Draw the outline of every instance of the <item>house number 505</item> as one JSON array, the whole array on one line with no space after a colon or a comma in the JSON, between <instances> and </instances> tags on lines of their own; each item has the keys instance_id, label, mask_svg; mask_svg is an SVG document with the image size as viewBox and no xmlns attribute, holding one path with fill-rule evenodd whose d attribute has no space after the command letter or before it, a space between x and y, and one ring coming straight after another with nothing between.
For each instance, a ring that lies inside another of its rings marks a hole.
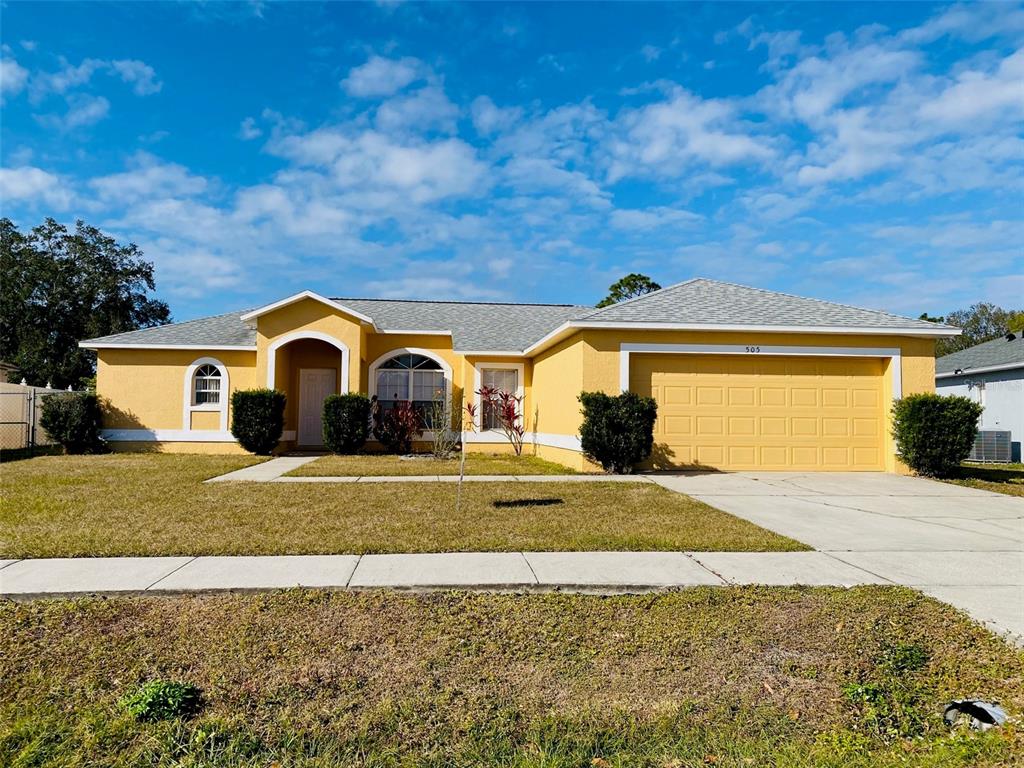
<instances>
[{"instance_id":1,"label":"house number 505","mask_svg":"<svg viewBox=\"0 0 1024 768\"><path fill-rule=\"evenodd\" d=\"M746 346L744 350L748 353L760 353L761 349L760 346Z\"/></svg>"}]
</instances>

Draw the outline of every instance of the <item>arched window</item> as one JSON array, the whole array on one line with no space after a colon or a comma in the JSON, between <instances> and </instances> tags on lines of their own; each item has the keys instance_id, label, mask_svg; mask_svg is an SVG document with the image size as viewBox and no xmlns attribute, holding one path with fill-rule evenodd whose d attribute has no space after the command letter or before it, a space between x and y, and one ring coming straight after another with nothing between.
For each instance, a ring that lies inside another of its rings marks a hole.
<instances>
[{"instance_id":1,"label":"arched window","mask_svg":"<svg viewBox=\"0 0 1024 768\"><path fill-rule=\"evenodd\" d=\"M412 403L423 419L424 426L428 428L432 426L431 405L434 401L447 398L445 371L438 362L425 356L413 353L404 353L395 355L376 366L376 393L381 406L385 409L392 408L396 402L404 401Z\"/></svg>"},{"instance_id":2,"label":"arched window","mask_svg":"<svg viewBox=\"0 0 1024 768\"><path fill-rule=\"evenodd\" d=\"M193 375L192 392L192 405L219 405L221 401L221 387L222 379L221 374L216 366L209 364L203 364L198 367Z\"/></svg>"}]
</instances>

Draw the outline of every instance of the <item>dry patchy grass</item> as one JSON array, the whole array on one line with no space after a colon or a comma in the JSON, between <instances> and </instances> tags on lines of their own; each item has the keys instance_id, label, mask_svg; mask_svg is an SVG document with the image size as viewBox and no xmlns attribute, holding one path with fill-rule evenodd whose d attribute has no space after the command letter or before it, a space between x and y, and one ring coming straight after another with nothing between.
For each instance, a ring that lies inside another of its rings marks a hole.
<instances>
[{"instance_id":1,"label":"dry patchy grass","mask_svg":"<svg viewBox=\"0 0 1024 768\"><path fill-rule=\"evenodd\" d=\"M654 484L592 483L471 483L464 485L461 512L456 515L454 483L344 484L226 483L204 484L200 481L252 462L244 458L147 454L114 454L105 456L41 457L5 465L2 476L3 497L0 506L0 557L38 557L145 555L314 554L391 552L566 550L715 550L774 551L807 549L804 545ZM528 505L537 499L554 502L546 505Z\"/></svg>"},{"instance_id":2,"label":"dry patchy grass","mask_svg":"<svg viewBox=\"0 0 1024 768\"><path fill-rule=\"evenodd\" d=\"M386 476L459 475L459 457L443 460L434 458L429 454L417 455L411 458L391 455L358 454L354 455L333 455L325 456L288 473L289 476ZM508 454L467 453L465 471L467 475L568 475L577 473L565 466L532 456L516 456Z\"/></svg>"},{"instance_id":3,"label":"dry patchy grass","mask_svg":"<svg viewBox=\"0 0 1024 768\"><path fill-rule=\"evenodd\" d=\"M1024 656L947 606L903 588L700 588L659 595L603 598L595 596L290 592L273 594L0 603L0 763L5 765L300 766L721 766L999 766L1024 761L1022 734L1014 725L984 734L960 732L951 737L940 718L944 701L971 693L998 700L1016 717L1024 705ZM202 689L205 708L194 718L139 724L117 705L119 698L156 678L191 683ZM870 708L850 690L875 690Z\"/></svg>"}]
</instances>

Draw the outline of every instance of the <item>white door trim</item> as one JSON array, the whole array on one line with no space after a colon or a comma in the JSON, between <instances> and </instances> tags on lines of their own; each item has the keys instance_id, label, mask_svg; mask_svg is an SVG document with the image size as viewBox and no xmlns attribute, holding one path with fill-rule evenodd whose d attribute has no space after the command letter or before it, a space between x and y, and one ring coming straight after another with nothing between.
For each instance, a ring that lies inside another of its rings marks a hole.
<instances>
[{"instance_id":1,"label":"white door trim","mask_svg":"<svg viewBox=\"0 0 1024 768\"><path fill-rule=\"evenodd\" d=\"M318 446L323 444L322 433L322 428L320 435L316 435L314 441L303 440L302 428L303 420L303 411L307 407L303 397L303 390L302 381L305 374L312 373L330 373L334 379L334 383L330 390L329 394L333 394L337 392L337 373L335 369L331 368L300 368L298 371L298 378L297 385L299 402L296 417L296 441L298 445ZM320 407L322 412L322 401Z\"/></svg>"},{"instance_id":2,"label":"white door trim","mask_svg":"<svg viewBox=\"0 0 1024 768\"><path fill-rule=\"evenodd\" d=\"M901 352L900 348L832 347L772 345L682 344L622 343L620 347L620 391L625 392L629 390L630 368L630 354L636 353L692 354L717 355L768 356L845 357L876 357L889 359L892 372L892 396L894 400L902 397Z\"/></svg>"},{"instance_id":3,"label":"white door trim","mask_svg":"<svg viewBox=\"0 0 1024 768\"><path fill-rule=\"evenodd\" d=\"M304 339L313 339L325 342L333 346L339 350L341 355L340 374L340 381L335 384L340 385L339 394L346 394L349 390L349 366L350 352L348 347L341 341L327 334L316 331L296 331L277 338L269 346L267 352L268 357L267 368L267 388L275 390L276 368L276 353L279 348L293 341Z\"/></svg>"}]
</instances>

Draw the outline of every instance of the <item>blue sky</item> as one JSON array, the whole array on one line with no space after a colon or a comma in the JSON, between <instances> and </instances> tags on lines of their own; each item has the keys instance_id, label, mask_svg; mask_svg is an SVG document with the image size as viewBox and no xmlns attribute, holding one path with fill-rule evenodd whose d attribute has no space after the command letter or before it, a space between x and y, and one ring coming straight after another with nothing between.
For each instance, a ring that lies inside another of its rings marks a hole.
<instances>
[{"instance_id":1,"label":"blue sky","mask_svg":"<svg viewBox=\"0 0 1024 768\"><path fill-rule=\"evenodd\" d=\"M663 284L703 276L911 314L937 314L982 300L1011 305L1024 303L1024 7L1012 4L472 4L66 4L7 2L2 7L0 186L3 213L27 229L48 215L69 223L79 217L139 246L157 266L158 291L178 320L257 305L306 288L328 295L595 303L627 271L644 271Z\"/></svg>"}]
</instances>

